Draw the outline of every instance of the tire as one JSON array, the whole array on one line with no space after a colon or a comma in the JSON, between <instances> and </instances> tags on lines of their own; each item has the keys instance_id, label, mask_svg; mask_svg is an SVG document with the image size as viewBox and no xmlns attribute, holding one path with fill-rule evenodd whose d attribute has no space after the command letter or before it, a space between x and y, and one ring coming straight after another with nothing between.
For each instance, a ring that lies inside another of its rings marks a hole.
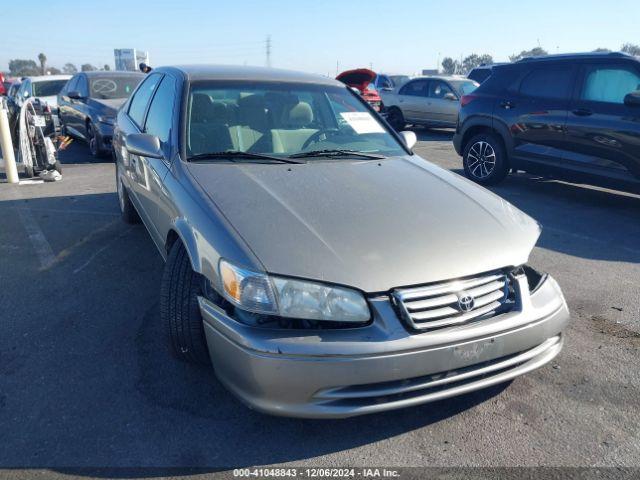
<instances>
[{"instance_id":1,"label":"tire","mask_svg":"<svg viewBox=\"0 0 640 480\"><path fill-rule=\"evenodd\" d=\"M494 185L499 183L505 179L509 172L509 163L504 146L501 141L495 134L489 133L481 133L471 138L465 146L463 153L463 164L465 173L467 177L477 183L484 185Z\"/></svg>"},{"instance_id":2,"label":"tire","mask_svg":"<svg viewBox=\"0 0 640 480\"><path fill-rule=\"evenodd\" d=\"M205 336L203 323L197 298L202 292L202 280L200 275L193 271L186 249L180 241L176 241L170 251L164 270L161 283L160 308L160 317L172 352L175 357L186 362L204 365L211 364Z\"/></svg>"},{"instance_id":3,"label":"tire","mask_svg":"<svg viewBox=\"0 0 640 480\"><path fill-rule=\"evenodd\" d=\"M122 218L125 223L132 224L140 223L141 220L137 212L130 199L127 191L120 179L118 167L116 165L116 182L118 198Z\"/></svg>"},{"instance_id":4,"label":"tire","mask_svg":"<svg viewBox=\"0 0 640 480\"><path fill-rule=\"evenodd\" d=\"M87 141L89 148L90 153L92 157L97 158L101 158L104 154L102 150L100 150L98 137L95 128L91 122L87 122L86 130L87 132Z\"/></svg>"},{"instance_id":5,"label":"tire","mask_svg":"<svg viewBox=\"0 0 640 480\"><path fill-rule=\"evenodd\" d=\"M403 113L399 108L395 107L388 108L387 121L393 129L397 131L401 131L405 128L406 124Z\"/></svg>"}]
</instances>

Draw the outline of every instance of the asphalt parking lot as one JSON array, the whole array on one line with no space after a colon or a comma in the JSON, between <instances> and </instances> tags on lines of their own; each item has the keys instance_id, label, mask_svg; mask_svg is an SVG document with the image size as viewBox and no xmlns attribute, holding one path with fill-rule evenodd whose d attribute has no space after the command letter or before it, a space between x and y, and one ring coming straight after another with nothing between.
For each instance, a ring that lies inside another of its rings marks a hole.
<instances>
[{"instance_id":1,"label":"asphalt parking lot","mask_svg":"<svg viewBox=\"0 0 640 480\"><path fill-rule=\"evenodd\" d=\"M162 259L142 226L129 226L120 221L112 165L89 160L85 146L77 143L61 155L64 178L59 183L15 186L0 183L0 274L2 317L0 324L0 468L45 468L62 474L79 467L188 467L216 468L287 463L293 465L332 466L640 466L640 196L541 179L520 173L492 190L538 220L545 229L530 261L536 268L550 272L561 284L573 315L564 350L553 363L506 385L422 407L338 421L313 421L268 417L245 408L217 382L211 370L174 362L164 345L158 311ZM451 145L451 131L416 130L420 140L415 152L445 168L459 171L461 164Z\"/></svg>"}]
</instances>

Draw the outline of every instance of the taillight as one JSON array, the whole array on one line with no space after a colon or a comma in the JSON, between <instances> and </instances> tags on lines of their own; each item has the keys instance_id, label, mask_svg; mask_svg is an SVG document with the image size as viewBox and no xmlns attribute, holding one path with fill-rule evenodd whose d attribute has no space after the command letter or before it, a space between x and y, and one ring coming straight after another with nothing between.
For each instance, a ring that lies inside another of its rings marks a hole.
<instances>
[{"instance_id":1,"label":"taillight","mask_svg":"<svg viewBox=\"0 0 640 480\"><path fill-rule=\"evenodd\" d=\"M476 95L470 94L468 95L463 95L461 98L461 107L465 107L479 97Z\"/></svg>"}]
</instances>

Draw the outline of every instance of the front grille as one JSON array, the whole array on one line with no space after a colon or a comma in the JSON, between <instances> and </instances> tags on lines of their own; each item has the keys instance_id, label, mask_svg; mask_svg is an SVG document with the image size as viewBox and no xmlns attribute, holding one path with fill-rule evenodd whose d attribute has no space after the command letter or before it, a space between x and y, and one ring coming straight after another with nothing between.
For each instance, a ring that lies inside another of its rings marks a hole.
<instances>
[{"instance_id":1,"label":"front grille","mask_svg":"<svg viewBox=\"0 0 640 480\"><path fill-rule=\"evenodd\" d=\"M467 323L473 321L489 318L509 308L513 301L511 290L509 284L509 278L504 272L493 272L484 275L421 287L394 290L392 294L395 303L404 319L412 328L420 330L433 330Z\"/></svg>"}]
</instances>

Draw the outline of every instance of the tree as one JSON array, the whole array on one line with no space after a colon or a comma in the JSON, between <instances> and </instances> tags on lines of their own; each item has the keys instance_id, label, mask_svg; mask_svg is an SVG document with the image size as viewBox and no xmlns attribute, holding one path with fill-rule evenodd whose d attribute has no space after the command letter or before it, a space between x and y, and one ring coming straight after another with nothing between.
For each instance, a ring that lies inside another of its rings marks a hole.
<instances>
[{"instance_id":1,"label":"tree","mask_svg":"<svg viewBox=\"0 0 640 480\"><path fill-rule=\"evenodd\" d=\"M109 65L107 64L105 64L103 68L104 71L109 71L111 70Z\"/></svg>"},{"instance_id":2,"label":"tree","mask_svg":"<svg viewBox=\"0 0 640 480\"><path fill-rule=\"evenodd\" d=\"M59 68L53 67L49 67L48 72L52 75L58 75L62 73Z\"/></svg>"},{"instance_id":3,"label":"tree","mask_svg":"<svg viewBox=\"0 0 640 480\"><path fill-rule=\"evenodd\" d=\"M442 62L442 65L443 73L448 75L452 75L456 73L459 68L459 63L455 60L450 57L445 57Z\"/></svg>"},{"instance_id":4,"label":"tree","mask_svg":"<svg viewBox=\"0 0 640 480\"><path fill-rule=\"evenodd\" d=\"M633 44L629 43L625 43L621 48L621 52L627 53L634 56L640 56L640 45Z\"/></svg>"},{"instance_id":5,"label":"tree","mask_svg":"<svg viewBox=\"0 0 640 480\"><path fill-rule=\"evenodd\" d=\"M63 67L63 71L64 73L73 75L74 74L78 72L77 68L74 64L70 63L66 63Z\"/></svg>"},{"instance_id":6,"label":"tree","mask_svg":"<svg viewBox=\"0 0 640 480\"><path fill-rule=\"evenodd\" d=\"M40 65L41 71L41 75L45 75L46 73L46 66L47 58L45 54L44 53L40 53L38 54L38 58Z\"/></svg>"},{"instance_id":7,"label":"tree","mask_svg":"<svg viewBox=\"0 0 640 480\"><path fill-rule=\"evenodd\" d=\"M592 51L595 53L606 53L611 52L611 50L607 48L605 48L599 47Z\"/></svg>"},{"instance_id":8,"label":"tree","mask_svg":"<svg viewBox=\"0 0 640 480\"><path fill-rule=\"evenodd\" d=\"M483 64L493 64L493 59L491 55L486 54L482 55L472 54L463 59L461 67L457 73L466 75L474 68L479 66Z\"/></svg>"},{"instance_id":9,"label":"tree","mask_svg":"<svg viewBox=\"0 0 640 480\"><path fill-rule=\"evenodd\" d=\"M521 53L512 55L509 58L511 62L515 62L523 58L529 57L549 55L547 51L540 47L535 47L534 49L522 51Z\"/></svg>"},{"instance_id":10,"label":"tree","mask_svg":"<svg viewBox=\"0 0 640 480\"><path fill-rule=\"evenodd\" d=\"M87 63L88 64L82 64L81 67L81 71L84 72L96 71L98 69L92 65Z\"/></svg>"},{"instance_id":11,"label":"tree","mask_svg":"<svg viewBox=\"0 0 640 480\"><path fill-rule=\"evenodd\" d=\"M34 60L18 59L14 59L9 61L9 68L11 75L16 77L31 76L35 76L40 75L41 71L38 66Z\"/></svg>"}]
</instances>

